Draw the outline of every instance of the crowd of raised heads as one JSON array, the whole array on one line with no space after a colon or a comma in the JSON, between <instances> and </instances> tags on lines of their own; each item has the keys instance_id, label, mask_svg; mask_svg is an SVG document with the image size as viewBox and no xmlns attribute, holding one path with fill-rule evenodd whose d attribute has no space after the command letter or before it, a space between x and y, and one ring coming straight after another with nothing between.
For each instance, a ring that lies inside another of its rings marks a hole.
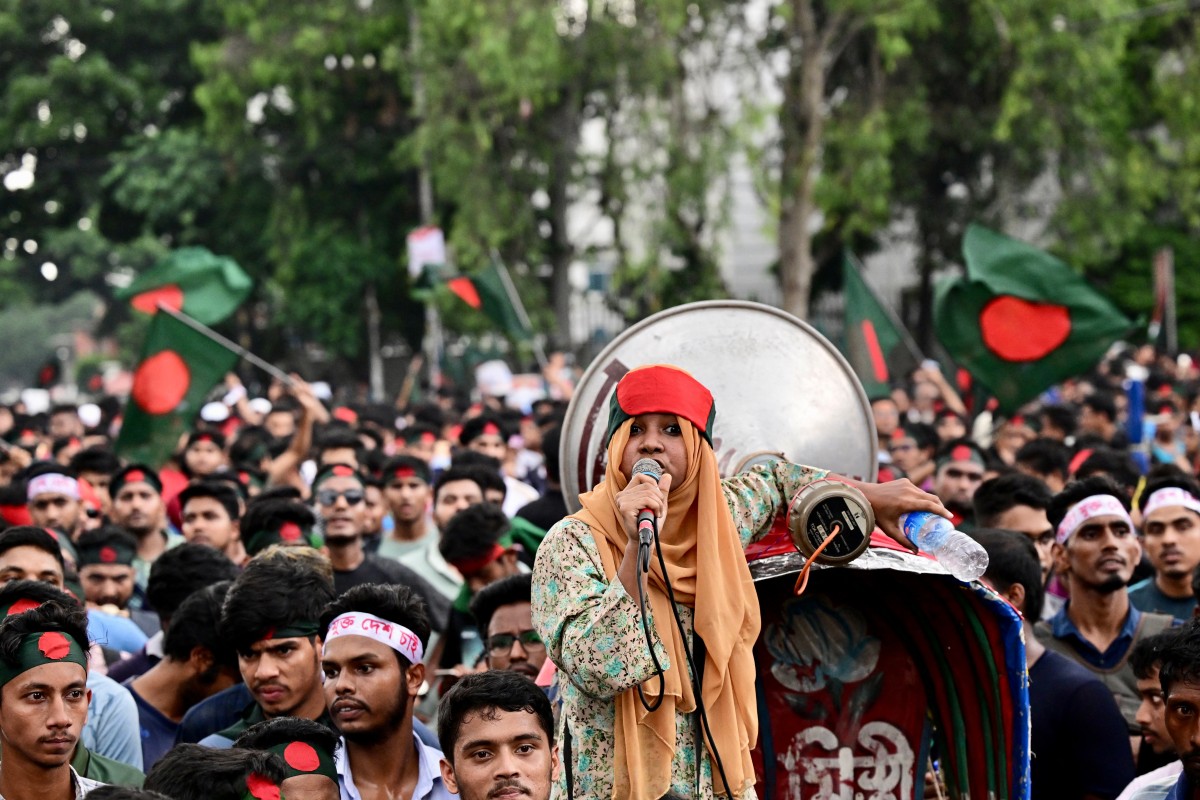
<instances>
[{"instance_id":1,"label":"crowd of raised heads","mask_svg":"<svg viewBox=\"0 0 1200 800\"><path fill-rule=\"evenodd\" d=\"M167 463L141 463L123 456L117 444L122 406L108 398L83 405L60 403L34 414L21 403L0 407L0 780L0 798L77 798L266 799L547 797L557 768L552 665L530 618L531 566L545 532L568 512L559 486L558 445L570 382L549 381L545 398L515 409L498 396L441 391L424 402L401 405L335 402L297 377L292 386L272 384L256 399L231 375L223 401L211 402L181 434Z\"/></svg>"},{"instance_id":2,"label":"crowd of raised heads","mask_svg":"<svg viewBox=\"0 0 1200 800\"><path fill-rule=\"evenodd\" d=\"M1127 798L1193 797L1189 788L1200 784L1200 730L1183 721L1194 715L1200 687L1200 629L1193 623L1200 591L1200 488L1195 481L1200 457L1200 374L1188 356L1173 358L1144 347L1118 350L1087 374L1054 387L1021 409L1004 413L927 366L913 372L888 395L871 399L879 439L880 481L906 477L939 496L959 527L985 546L991 561L983 579L1024 613L1032 725L1032 797Z\"/></svg>"},{"instance_id":3,"label":"crowd of raised heads","mask_svg":"<svg viewBox=\"0 0 1200 800\"><path fill-rule=\"evenodd\" d=\"M115 449L122 407L109 399L31 413L20 404L0 408L0 727L0 797L203 798L549 797L565 766L555 732L564 699L538 611L535 559L548 532L566 518L558 454L570 385L556 382L538 399L514 409L501 394L438 392L427 402L392 405L333 401L299 379L252 396L231 375L225 396L192 421L163 465L132 462ZM1200 554L1200 377L1192 363L1144 349L1117 353L1087 375L1065 382L1014 413L1003 413L927 364L871 403L878 436L881 483L905 478L934 495L990 554L983 580L1024 614L1031 708L1033 797L1161 798L1200 775L1200 629L1194 623ZM697 417L697 448L709 433Z\"/></svg>"}]
</instances>

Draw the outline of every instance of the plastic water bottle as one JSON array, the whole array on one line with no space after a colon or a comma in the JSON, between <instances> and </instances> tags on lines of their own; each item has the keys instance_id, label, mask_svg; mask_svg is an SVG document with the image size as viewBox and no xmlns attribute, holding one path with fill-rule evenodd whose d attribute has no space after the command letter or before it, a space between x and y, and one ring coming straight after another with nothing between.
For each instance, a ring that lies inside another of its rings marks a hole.
<instances>
[{"instance_id":1,"label":"plastic water bottle","mask_svg":"<svg viewBox=\"0 0 1200 800\"><path fill-rule=\"evenodd\" d=\"M910 512L900 516L901 527L906 538L921 550L931 555L956 578L962 581L971 581L980 577L986 570L989 560L986 550L977 542L962 532L955 530L952 523L945 518L931 512Z\"/></svg>"}]
</instances>

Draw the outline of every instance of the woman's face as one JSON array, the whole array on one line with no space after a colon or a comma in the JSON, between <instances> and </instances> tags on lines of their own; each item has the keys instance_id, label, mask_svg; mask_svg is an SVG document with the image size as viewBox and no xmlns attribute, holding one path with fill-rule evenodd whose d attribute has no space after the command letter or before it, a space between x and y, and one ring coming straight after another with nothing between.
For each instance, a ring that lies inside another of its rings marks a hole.
<instances>
[{"instance_id":1,"label":"woman's face","mask_svg":"<svg viewBox=\"0 0 1200 800\"><path fill-rule=\"evenodd\" d=\"M687 451L676 415L654 413L639 415L633 418L629 439L622 456L620 470L627 479L631 477L634 464L642 458L649 458L659 463L665 473L672 475L672 485L678 487L687 475Z\"/></svg>"}]
</instances>

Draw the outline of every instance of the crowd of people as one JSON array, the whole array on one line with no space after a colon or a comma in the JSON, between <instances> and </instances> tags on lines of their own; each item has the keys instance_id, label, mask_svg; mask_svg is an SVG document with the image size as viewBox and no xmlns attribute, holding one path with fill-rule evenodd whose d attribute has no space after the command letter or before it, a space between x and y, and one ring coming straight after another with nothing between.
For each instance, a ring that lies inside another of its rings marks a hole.
<instances>
[{"instance_id":1,"label":"crowd of people","mask_svg":"<svg viewBox=\"0 0 1200 800\"><path fill-rule=\"evenodd\" d=\"M562 494L558 454L566 401L546 399L514 411L498 396L444 394L409 407L324 402L299 378L252 401L231 375L222 408L206 407L166 466L125 462L114 449L120 407L108 406L100 418L67 404L33 415L20 406L0 407L0 798L342 799L547 797L753 797L758 724L753 647L759 633L759 607L741 548L765 532L796 491L826 471L779 460L721 480L711 442L720 422L709 390L680 369L658 366L633 370L618 382L607 425L607 475L571 517ZM857 482L883 530L909 549L897 523L902 512L924 510L948 516L989 551L985 582L1024 614L1031 708L1033 798L1189 798L1200 779L1200 624L1192 623L1200 586L1199 385L1188 364L1145 350L1118 353L1085 377L1068 381L1012 416L969 406L937 372L924 367L872 405L879 441L880 481ZM656 544L642 545L638 518L654 517ZM1132 373L1144 389L1144 419L1127 379ZM660 467L661 478L633 468L647 457Z\"/></svg>"}]
</instances>

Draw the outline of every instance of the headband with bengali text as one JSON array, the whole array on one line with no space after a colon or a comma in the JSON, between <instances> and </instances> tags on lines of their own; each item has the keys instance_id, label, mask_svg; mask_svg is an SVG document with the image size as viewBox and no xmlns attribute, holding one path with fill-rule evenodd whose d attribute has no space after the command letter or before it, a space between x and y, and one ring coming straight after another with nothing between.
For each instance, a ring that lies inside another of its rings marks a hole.
<instances>
[{"instance_id":1,"label":"headband with bengali text","mask_svg":"<svg viewBox=\"0 0 1200 800\"><path fill-rule=\"evenodd\" d=\"M60 494L76 500L81 498L77 479L61 473L46 473L30 479L27 485L27 499L31 501L41 494Z\"/></svg>"},{"instance_id":2,"label":"headband with bengali text","mask_svg":"<svg viewBox=\"0 0 1200 800\"><path fill-rule=\"evenodd\" d=\"M324 640L326 643L340 637L354 635L367 637L392 648L408 659L412 665L423 661L424 651L420 638L411 630L404 626L365 612L352 611L342 614L331 621Z\"/></svg>"},{"instance_id":3,"label":"headband with bengali text","mask_svg":"<svg viewBox=\"0 0 1200 800\"><path fill-rule=\"evenodd\" d=\"M1148 497L1143 510L1143 514L1147 515L1161 508L1171 506L1180 506L1200 514L1200 499L1184 489L1177 487L1165 487L1155 491Z\"/></svg>"},{"instance_id":4,"label":"headband with bengali text","mask_svg":"<svg viewBox=\"0 0 1200 800\"><path fill-rule=\"evenodd\" d=\"M1074 505L1070 508L1057 529L1056 541L1062 545L1080 526L1088 520L1099 516L1117 516L1123 519L1132 530L1134 526L1128 512L1117 498L1112 495L1100 494L1087 497Z\"/></svg>"}]
</instances>

